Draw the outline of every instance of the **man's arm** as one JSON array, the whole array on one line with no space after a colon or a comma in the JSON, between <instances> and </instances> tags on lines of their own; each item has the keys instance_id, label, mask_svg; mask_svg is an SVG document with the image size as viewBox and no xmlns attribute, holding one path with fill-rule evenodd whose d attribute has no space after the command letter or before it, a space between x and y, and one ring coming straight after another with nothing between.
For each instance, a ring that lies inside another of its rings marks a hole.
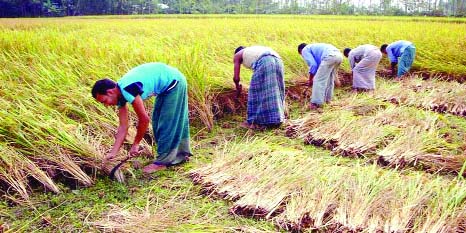
<instances>
[{"instance_id":1,"label":"man's arm","mask_svg":"<svg viewBox=\"0 0 466 233\"><path fill-rule=\"evenodd\" d=\"M240 71L242 60L242 56L243 52L242 50L240 51L234 55L233 64L234 62L234 74L233 81L234 81L237 93L237 95L238 97L241 93L241 85L239 84L240 80Z\"/></svg>"},{"instance_id":2,"label":"man's arm","mask_svg":"<svg viewBox=\"0 0 466 233\"><path fill-rule=\"evenodd\" d=\"M309 67L309 74L312 74L313 77L317 71L318 67L317 63L312 54L307 51L303 51L302 54L302 56L305 61Z\"/></svg>"},{"instance_id":3,"label":"man's arm","mask_svg":"<svg viewBox=\"0 0 466 233\"><path fill-rule=\"evenodd\" d=\"M353 53L350 53L348 57L348 58L350 65L351 70L353 70L356 64L355 60L355 56L354 58Z\"/></svg>"},{"instance_id":4,"label":"man's arm","mask_svg":"<svg viewBox=\"0 0 466 233\"><path fill-rule=\"evenodd\" d=\"M130 155L134 155L138 154L139 150L139 144L147 130L149 123L150 120L143 103L143 101L140 95L136 96L132 104L133 107L136 113L138 118L137 131L133 144L130 150Z\"/></svg>"},{"instance_id":5,"label":"man's arm","mask_svg":"<svg viewBox=\"0 0 466 233\"><path fill-rule=\"evenodd\" d=\"M397 74L396 70L397 64L397 62L391 62L391 76L396 76Z\"/></svg>"},{"instance_id":6,"label":"man's arm","mask_svg":"<svg viewBox=\"0 0 466 233\"><path fill-rule=\"evenodd\" d=\"M396 71L397 64L398 62L398 58L394 53L390 45L386 48L387 55L391 63L391 76L396 76L397 72Z\"/></svg>"},{"instance_id":7,"label":"man's arm","mask_svg":"<svg viewBox=\"0 0 466 233\"><path fill-rule=\"evenodd\" d=\"M117 154L123 143L127 134L129 125L128 122L128 109L127 105L125 105L120 108L119 109L118 115L119 119L119 124L115 138L115 142L110 153L107 154L105 159L110 159L114 158Z\"/></svg>"},{"instance_id":8,"label":"man's arm","mask_svg":"<svg viewBox=\"0 0 466 233\"><path fill-rule=\"evenodd\" d=\"M314 74L310 73L309 76L309 80L308 85L311 86L313 85L313 80Z\"/></svg>"}]
</instances>

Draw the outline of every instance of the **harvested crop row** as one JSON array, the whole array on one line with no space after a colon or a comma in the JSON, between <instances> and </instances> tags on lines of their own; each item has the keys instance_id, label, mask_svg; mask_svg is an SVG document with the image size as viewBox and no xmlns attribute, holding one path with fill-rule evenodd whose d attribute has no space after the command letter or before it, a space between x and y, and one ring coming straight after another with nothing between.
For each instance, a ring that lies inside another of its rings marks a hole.
<instances>
[{"instance_id":1,"label":"harvested crop row","mask_svg":"<svg viewBox=\"0 0 466 233\"><path fill-rule=\"evenodd\" d=\"M435 79L425 80L415 78L411 78L395 84L393 83L382 82L379 86L376 92L376 97L398 104L401 104L418 107L442 113L448 113L459 116L466 117L466 84L462 84L455 82L446 82Z\"/></svg>"},{"instance_id":2,"label":"harvested crop row","mask_svg":"<svg viewBox=\"0 0 466 233\"><path fill-rule=\"evenodd\" d=\"M235 143L231 142L219 149L212 163L191 171L191 176L196 183L204 187L207 195L215 195L234 201L231 212L245 216L270 220L282 229L292 231L301 231L305 229L314 229L328 231L367 231L372 232L379 231L390 232L403 231L424 232L449 231L457 229L464 218L464 193L466 186L464 182L416 172L403 174L394 171L382 169L375 165L364 166L357 163L342 163L336 158L328 157L326 151L314 151L309 154L301 150L287 147L286 142L280 143L273 142L268 139L256 139Z\"/></svg>"},{"instance_id":3,"label":"harvested crop row","mask_svg":"<svg viewBox=\"0 0 466 233\"><path fill-rule=\"evenodd\" d=\"M439 114L408 107L390 105L370 98L365 99L359 95L352 98L348 98L334 104L334 108L322 114L310 113L307 117L292 121L287 128L287 136L303 138L305 143L324 147L331 150L335 154L347 157L364 157L385 166L401 168L408 166L417 168L431 172L458 173L462 170L466 157L463 153L464 147L458 142L450 141L443 131L450 126L448 120Z\"/></svg>"}]
</instances>

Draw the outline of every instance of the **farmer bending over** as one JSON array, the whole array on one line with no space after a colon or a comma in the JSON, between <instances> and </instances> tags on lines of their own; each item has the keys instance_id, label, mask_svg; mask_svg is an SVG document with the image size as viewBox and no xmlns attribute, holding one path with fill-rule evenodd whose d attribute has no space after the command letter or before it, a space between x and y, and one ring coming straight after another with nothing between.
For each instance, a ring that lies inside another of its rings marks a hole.
<instances>
[{"instance_id":1,"label":"farmer bending over","mask_svg":"<svg viewBox=\"0 0 466 233\"><path fill-rule=\"evenodd\" d=\"M368 44L358 46L354 49L346 48L344 51L344 56L348 58L353 75L353 84L352 86L354 91L363 90L375 90L375 76L377 67L381 59L382 55L378 47Z\"/></svg>"},{"instance_id":2,"label":"farmer bending over","mask_svg":"<svg viewBox=\"0 0 466 233\"><path fill-rule=\"evenodd\" d=\"M132 69L127 73L117 82L107 79L103 79L96 82L92 89L92 94L95 99L107 106L118 106L119 125L112 150L106 156L106 160L114 158L122 145L127 134L129 125L129 115L127 102L131 104L138 117L137 133L129 153L131 157L138 154L139 144L143 137L149 125L149 116L142 101L156 95L156 99L152 116L152 123L155 140L157 144L157 156L155 162L142 168L145 173L150 173L164 169L169 166L176 165L186 161L190 155L188 108L187 83L185 77L177 69L162 63L147 63L136 67Z\"/></svg>"},{"instance_id":3,"label":"farmer bending over","mask_svg":"<svg viewBox=\"0 0 466 233\"><path fill-rule=\"evenodd\" d=\"M242 123L241 126L253 129L265 127L277 127L285 120L284 107L285 92L284 81L284 67L280 56L275 51L268 47L260 46L254 46L246 47L240 46L235 51L233 62L234 62L234 81L237 90L238 96L241 92L240 77L240 70L241 64L248 68L253 70L250 86L248 93L247 108L247 121Z\"/></svg>"},{"instance_id":4,"label":"farmer bending over","mask_svg":"<svg viewBox=\"0 0 466 233\"><path fill-rule=\"evenodd\" d=\"M399 79L409 71L412 66L415 56L415 47L412 42L407 41L403 40L399 40L388 45L384 43L381 47L381 53L386 54L391 62L391 76L395 77L395 73L397 79ZM396 73L395 68L398 64L398 69Z\"/></svg>"},{"instance_id":5,"label":"farmer bending over","mask_svg":"<svg viewBox=\"0 0 466 233\"><path fill-rule=\"evenodd\" d=\"M332 45L323 43L307 44L303 43L298 46L298 51L309 67L309 85L312 85L312 92L310 108L312 110L320 108L324 103L328 103L332 98L338 69L342 61L342 55L338 49Z\"/></svg>"}]
</instances>

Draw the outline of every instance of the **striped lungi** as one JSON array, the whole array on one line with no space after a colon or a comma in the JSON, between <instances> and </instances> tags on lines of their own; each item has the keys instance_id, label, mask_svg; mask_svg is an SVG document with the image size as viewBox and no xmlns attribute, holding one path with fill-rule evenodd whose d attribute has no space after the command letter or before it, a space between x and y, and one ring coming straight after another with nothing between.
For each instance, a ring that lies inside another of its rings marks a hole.
<instances>
[{"instance_id":1,"label":"striped lungi","mask_svg":"<svg viewBox=\"0 0 466 233\"><path fill-rule=\"evenodd\" d=\"M189 139L188 97L187 90L187 82L184 76L180 73L179 80L175 87L168 91L157 96L154 106L154 110L152 116L152 123L155 139L157 146L157 155L155 164L168 166L178 164L185 161L186 156L191 155Z\"/></svg>"},{"instance_id":2,"label":"striped lungi","mask_svg":"<svg viewBox=\"0 0 466 233\"><path fill-rule=\"evenodd\" d=\"M252 77L248 94L247 121L249 124L270 125L279 124L283 122L285 117L284 112L285 87L284 82L284 67L281 59L270 54L269 52L261 56L252 66L254 72Z\"/></svg>"}]
</instances>

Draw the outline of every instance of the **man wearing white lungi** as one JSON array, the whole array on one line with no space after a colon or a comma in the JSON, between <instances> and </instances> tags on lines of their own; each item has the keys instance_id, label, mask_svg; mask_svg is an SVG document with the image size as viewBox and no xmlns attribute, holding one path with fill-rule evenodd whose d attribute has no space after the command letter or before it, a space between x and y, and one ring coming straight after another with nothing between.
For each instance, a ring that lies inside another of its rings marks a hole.
<instances>
[{"instance_id":1,"label":"man wearing white lungi","mask_svg":"<svg viewBox=\"0 0 466 233\"><path fill-rule=\"evenodd\" d=\"M337 72L342 60L342 55L338 49L332 45L323 43L307 44L303 43L298 46L298 51L309 67L309 84L312 85L312 94L311 98L310 109L313 110L320 108L324 103L328 103L332 98L335 84L334 83L337 77Z\"/></svg>"},{"instance_id":2,"label":"man wearing white lungi","mask_svg":"<svg viewBox=\"0 0 466 233\"><path fill-rule=\"evenodd\" d=\"M353 75L353 86L352 86L354 90L375 90L375 76L377 67L382 57L382 54L378 47L368 44L358 46L354 49L346 48L344 52L345 57L348 57L350 65Z\"/></svg>"}]
</instances>

